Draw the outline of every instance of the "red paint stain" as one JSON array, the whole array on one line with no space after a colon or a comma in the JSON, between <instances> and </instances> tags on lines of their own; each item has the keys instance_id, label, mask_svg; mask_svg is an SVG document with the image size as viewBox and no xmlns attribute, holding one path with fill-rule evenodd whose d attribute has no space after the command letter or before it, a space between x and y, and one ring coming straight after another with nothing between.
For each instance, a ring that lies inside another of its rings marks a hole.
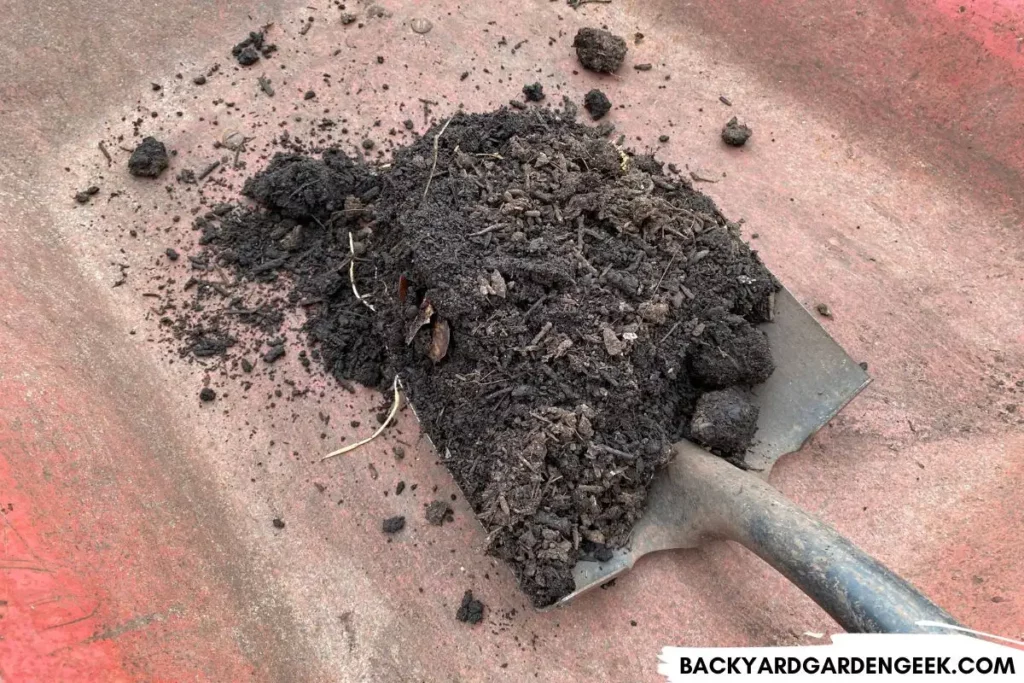
<instances>
[{"instance_id":1,"label":"red paint stain","mask_svg":"<svg viewBox=\"0 0 1024 683\"><path fill-rule=\"evenodd\" d=\"M1024 7L1018 2L1007 2L1003 0L933 0L934 9L952 19L958 21L962 31L982 44L989 53L1000 57L1018 68L1024 67Z\"/></svg>"},{"instance_id":2,"label":"red paint stain","mask_svg":"<svg viewBox=\"0 0 1024 683\"><path fill-rule=\"evenodd\" d=\"M0 676L9 681L129 681L133 679L121 668L121 657L113 640L90 640L100 626L97 615L106 596L95 586L91 586L71 567L64 566L59 555L53 552L45 538L49 530L34 519L31 499L19 492L17 482L11 473L4 450L11 447L11 434L6 425L0 425L0 579Z\"/></svg>"}]
</instances>

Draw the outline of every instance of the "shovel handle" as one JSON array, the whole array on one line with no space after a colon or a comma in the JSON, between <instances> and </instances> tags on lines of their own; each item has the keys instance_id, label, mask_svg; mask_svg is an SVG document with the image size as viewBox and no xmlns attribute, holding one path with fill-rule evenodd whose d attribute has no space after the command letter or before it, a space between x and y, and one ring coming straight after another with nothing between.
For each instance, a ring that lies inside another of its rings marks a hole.
<instances>
[{"instance_id":1,"label":"shovel handle","mask_svg":"<svg viewBox=\"0 0 1024 683\"><path fill-rule=\"evenodd\" d=\"M707 536L739 542L778 570L827 612L848 632L912 633L949 631L940 628L919 626L920 620L958 625L952 616L932 602L906 581L856 546L830 526L798 507L757 476L739 469L691 444L678 448L677 457L682 459L673 479L685 489L685 504L702 519L700 526Z\"/></svg>"}]
</instances>

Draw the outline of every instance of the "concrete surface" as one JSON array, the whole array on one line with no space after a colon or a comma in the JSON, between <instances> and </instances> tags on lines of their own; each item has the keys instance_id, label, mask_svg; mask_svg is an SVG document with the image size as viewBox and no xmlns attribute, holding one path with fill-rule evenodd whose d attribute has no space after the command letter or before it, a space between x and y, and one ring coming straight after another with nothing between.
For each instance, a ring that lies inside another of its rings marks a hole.
<instances>
[{"instance_id":1,"label":"concrete surface","mask_svg":"<svg viewBox=\"0 0 1024 683\"><path fill-rule=\"evenodd\" d=\"M660 157L721 179L703 187L730 217L741 217L768 265L808 306L826 301L836 315L825 324L854 357L868 361L875 383L802 451L782 459L771 479L782 491L832 523L975 629L1024 638L1024 434L1024 319L1022 237L1024 10L996 0L869 2L627 2L570 9L562 3L385 2L388 17L361 19L365 26L341 27L338 7L305 2L217 3L39 3L10 0L0 36L0 521L0 679L13 681L646 680L653 680L661 646L814 643L804 632L837 629L809 600L742 549L724 544L648 558L613 588L591 594L568 609L539 615L527 607L508 571L481 554L484 537L459 495L455 525L439 529L422 524L422 505L437 495L459 494L405 412L394 434L342 459L316 462L329 446L364 434L383 398L310 381L291 357L276 372L312 390L305 398L275 400L267 377L244 393L223 367L187 365L159 337L146 288L149 271L168 245L187 251L196 235L168 217L193 201L172 183L175 172L219 157L211 143L230 128L256 137L244 159L252 168L281 121L300 136L322 109L343 113L353 134L387 142L387 130L409 116L423 129L422 96L440 119L460 105L480 111L517 96L523 82L541 80L553 101L601 86L618 106L610 118L637 148L659 147ZM576 29L588 23L645 36L617 77L580 74L569 46ZM140 134L156 133L179 153L157 183L130 179L123 169L138 117ZM231 65L230 47L249 30L270 21L281 54L246 71ZM453 621L455 606L469 587L490 606L485 623L472 629ZM716 130L733 114L751 123L756 135L742 151L722 148ZM409 531L389 545L377 531L381 518L401 512L412 520ZM209 195L234 193L241 171L218 170ZM87 208L74 205L72 194L95 182L103 190ZM201 406L195 396L205 381L223 392L217 403ZM259 96L253 80L263 72L275 80L275 99ZM205 87L192 86L191 75L221 63ZM403 497L383 496L401 479L419 486ZM416 16L434 22L426 36L408 30ZM114 158L109 168L96 146L103 139ZM398 463L390 449L401 442L410 454ZM642 74L629 68L640 61L656 65Z\"/></svg>"}]
</instances>

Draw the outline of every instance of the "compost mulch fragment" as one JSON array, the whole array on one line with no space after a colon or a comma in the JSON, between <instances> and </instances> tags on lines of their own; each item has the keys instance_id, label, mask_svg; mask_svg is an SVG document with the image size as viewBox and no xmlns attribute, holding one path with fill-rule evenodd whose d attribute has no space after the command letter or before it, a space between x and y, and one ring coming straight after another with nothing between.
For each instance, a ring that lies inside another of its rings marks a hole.
<instances>
[{"instance_id":1,"label":"compost mulch fragment","mask_svg":"<svg viewBox=\"0 0 1024 683\"><path fill-rule=\"evenodd\" d=\"M772 373L767 337L755 325L770 321L777 282L713 204L684 178L664 174L660 161L622 150L565 112L542 109L454 115L395 153L389 168L375 167L332 150L320 156L279 155L245 184L244 194L256 203L197 218L203 254L244 282L274 285L275 296L263 301L267 316L231 316L232 325L250 320L271 337L287 313L301 311L310 357L338 379L378 387L390 396L394 376L489 537L489 552L508 562L535 606L549 605L574 590L571 570L576 561L622 547L643 510L652 479L671 457L670 443L693 436L691 422L703 393L735 387L738 397ZM723 424L698 426L734 455L750 445L750 412L729 403ZM231 354L231 332L212 323L182 339L194 345L198 334L219 354Z\"/></svg>"}]
</instances>

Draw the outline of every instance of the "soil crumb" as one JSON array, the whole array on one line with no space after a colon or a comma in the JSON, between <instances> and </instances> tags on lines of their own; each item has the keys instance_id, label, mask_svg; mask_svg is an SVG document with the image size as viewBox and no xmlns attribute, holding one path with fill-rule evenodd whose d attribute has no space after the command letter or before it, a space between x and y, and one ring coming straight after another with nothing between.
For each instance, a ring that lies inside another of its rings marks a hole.
<instances>
[{"instance_id":1,"label":"soil crumb","mask_svg":"<svg viewBox=\"0 0 1024 683\"><path fill-rule=\"evenodd\" d=\"M443 500L435 500L429 504L426 510L426 518L428 522L436 526L441 526L446 522L451 522L454 518L454 513L450 506Z\"/></svg>"},{"instance_id":2,"label":"soil crumb","mask_svg":"<svg viewBox=\"0 0 1024 683\"><path fill-rule=\"evenodd\" d=\"M169 157L165 145L152 136L147 136L142 141L133 151L128 162L128 169L131 174L138 177L157 177L169 166Z\"/></svg>"},{"instance_id":3,"label":"soil crumb","mask_svg":"<svg viewBox=\"0 0 1024 683\"><path fill-rule=\"evenodd\" d=\"M604 117L610 111L612 104L606 95L601 90L593 89L584 96L584 107L591 116L593 120L598 120Z\"/></svg>"},{"instance_id":4,"label":"soil crumb","mask_svg":"<svg viewBox=\"0 0 1024 683\"><path fill-rule=\"evenodd\" d=\"M751 136L753 132L751 128L744 124L740 124L737 117L733 117L727 122L722 131L721 135L724 142L731 146L743 146Z\"/></svg>"},{"instance_id":5,"label":"soil crumb","mask_svg":"<svg viewBox=\"0 0 1024 683\"><path fill-rule=\"evenodd\" d=\"M394 516L384 520L382 524L382 531L387 534L394 534L404 529L406 522L405 516Z\"/></svg>"},{"instance_id":6,"label":"soil crumb","mask_svg":"<svg viewBox=\"0 0 1024 683\"><path fill-rule=\"evenodd\" d=\"M461 622L468 623L474 625L482 621L485 606L480 600L474 599L473 594L471 590L467 590L464 594L460 605L456 613L456 619Z\"/></svg>"},{"instance_id":7,"label":"soil crumb","mask_svg":"<svg viewBox=\"0 0 1024 683\"><path fill-rule=\"evenodd\" d=\"M625 40L605 30L590 27L580 29L575 36L572 46L576 48L577 56L582 65L586 68L597 72L612 73L618 70L622 64L628 49Z\"/></svg>"},{"instance_id":8,"label":"soil crumb","mask_svg":"<svg viewBox=\"0 0 1024 683\"><path fill-rule=\"evenodd\" d=\"M199 397L201 401L206 402L213 402L216 398L216 392L212 388L206 387L199 392Z\"/></svg>"},{"instance_id":9,"label":"soil crumb","mask_svg":"<svg viewBox=\"0 0 1024 683\"><path fill-rule=\"evenodd\" d=\"M750 445L754 436L759 410L746 392L733 388L705 393L698 401L691 423L691 434L698 443L726 455L742 454Z\"/></svg>"},{"instance_id":10,"label":"soil crumb","mask_svg":"<svg viewBox=\"0 0 1024 683\"><path fill-rule=\"evenodd\" d=\"M82 191L77 192L74 197L76 202L83 204L88 203L92 197L98 193L100 189L97 185L92 185Z\"/></svg>"},{"instance_id":11,"label":"soil crumb","mask_svg":"<svg viewBox=\"0 0 1024 683\"><path fill-rule=\"evenodd\" d=\"M744 389L767 379L773 368L766 335L755 326L770 321L777 282L710 199L696 191L688 179L665 173L660 161L612 145L600 130L576 123L571 112L540 108L522 112L504 109L484 114L457 113L395 152L388 168L378 168L330 150L318 157L282 153L246 182L242 193L256 202L199 214L194 221L204 261L232 271L240 284L273 285L257 309L224 299L171 329L181 340L183 355L231 356L236 340L226 322L252 325L274 339L286 315L303 316L308 358L344 384L354 381L389 392L396 373L422 424L489 536L488 552L507 562L535 606L547 606L573 591L572 567L583 555L620 549L643 512L652 478L669 461L673 441L693 437L692 421L702 394L735 386ZM199 284L198 301L218 301L217 289ZM450 505L436 500L434 519L450 519Z\"/></svg>"},{"instance_id":12,"label":"soil crumb","mask_svg":"<svg viewBox=\"0 0 1024 683\"><path fill-rule=\"evenodd\" d=\"M523 91L526 101L531 102L539 102L545 98L542 85L538 82L532 84L524 85Z\"/></svg>"}]
</instances>

